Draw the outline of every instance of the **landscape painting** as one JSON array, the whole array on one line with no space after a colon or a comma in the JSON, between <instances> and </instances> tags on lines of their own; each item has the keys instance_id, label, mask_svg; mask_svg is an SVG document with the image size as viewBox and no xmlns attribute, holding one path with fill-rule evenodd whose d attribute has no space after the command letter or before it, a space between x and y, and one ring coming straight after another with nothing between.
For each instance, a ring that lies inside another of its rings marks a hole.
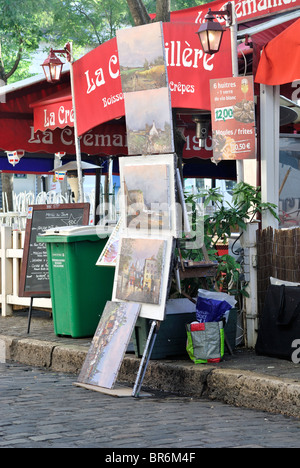
<instances>
[{"instance_id":1,"label":"landscape painting","mask_svg":"<svg viewBox=\"0 0 300 468\"><path fill-rule=\"evenodd\" d=\"M115 279L117 282L115 294L116 300L130 301L134 302L152 304L160 304L166 246L166 240L147 238L129 238L123 237L121 241L118 266L116 270L116 275Z\"/></svg>"},{"instance_id":2,"label":"landscape painting","mask_svg":"<svg viewBox=\"0 0 300 468\"><path fill-rule=\"evenodd\" d=\"M78 383L82 384L111 389L114 385L134 328L137 319L141 308L140 304L134 303L116 302L108 301L106 305L80 373L78 379Z\"/></svg>"},{"instance_id":3,"label":"landscape painting","mask_svg":"<svg viewBox=\"0 0 300 468\"><path fill-rule=\"evenodd\" d=\"M117 32L117 38L119 59L122 87L123 93L139 91L158 88L167 87L167 75L164 56L163 36L161 23L157 22L152 24L142 26L129 29L123 29Z\"/></svg>"},{"instance_id":4,"label":"landscape painting","mask_svg":"<svg viewBox=\"0 0 300 468\"><path fill-rule=\"evenodd\" d=\"M157 230L170 230L170 204L169 181L169 169L168 165L142 165L130 166L126 165L123 169L123 177L124 197L126 213L126 227L134 229Z\"/></svg>"},{"instance_id":5,"label":"landscape painting","mask_svg":"<svg viewBox=\"0 0 300 468\"><path fill-rule=\"evenodd\" d=\"M169 90L166 86L165 88L156 89L145 91L141 91L134 93L128 93L124 94L128 150L129 155L139 155L169 153L174 152L173 129L172 116Z\"/></svg>"}]
</instances>

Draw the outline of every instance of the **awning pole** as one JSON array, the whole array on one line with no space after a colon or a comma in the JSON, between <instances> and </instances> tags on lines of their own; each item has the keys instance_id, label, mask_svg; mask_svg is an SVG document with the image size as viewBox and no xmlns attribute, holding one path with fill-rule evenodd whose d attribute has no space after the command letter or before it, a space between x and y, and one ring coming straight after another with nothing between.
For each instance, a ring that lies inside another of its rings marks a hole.
<instances>
[{"instance_id":1,"label":"awning pole","mask_svg":"<svg viewBox=\"0 0 300 468\"><path fill-rule=\"evenodd\" d=\"M230 27L231 43L232 66L232 77L239 77L238 60L237 49L238 45L237 38L237 34L238 30L237 25L237 19L235 6L235 2L232 0L232 23ZM244 180L244 169L243 160L236 160L237 180L238 183Z\"/></svg>"},{"instance_id":2,"label":"awning pole","mask_svg":"<svg viewBox=\"0 0 300 468\"><path fill-rule=\"evenodd\" d=\"M70 75L71 89L72 99L74 118L74 133L75 141L76 159L77 163L78 181L78 202L80 203L84 202L83 181L81 161L81 156L80 141L78 135L77 123L76 108L75 102L74 83L73 57L73 46L72 42L69 43L70 47Z\"/></svg>"}]
</instances>

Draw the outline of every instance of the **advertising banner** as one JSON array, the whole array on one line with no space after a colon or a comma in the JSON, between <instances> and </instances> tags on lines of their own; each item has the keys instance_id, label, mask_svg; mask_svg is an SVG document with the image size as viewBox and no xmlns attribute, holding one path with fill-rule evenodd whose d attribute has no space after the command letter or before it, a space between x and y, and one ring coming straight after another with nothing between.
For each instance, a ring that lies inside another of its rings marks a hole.
<instances>
[{"instance_id":1,"label":"advertising banner","mask_svg":"<svg viewBox=\"0 0 300 468\"><path fill-rule=\"evenodd\" d=\"M255 119L254 92L253 79L252 75L246 77L230 78L211 80L210 84L213 145L213 161L217 162L221 160L252 159L256 158L256 142Z\"/></svg>"},{"instance_id":2,"label":"advertising banner","mask_svg":"<svg viewBox=\"0 0 300 468\"><path fill-rule=\"evenodd\" d=\"M244 22L273 15L279 13L286 13L286 12L298 9L300 5L300 0L236 0L235 3L236 14L238 23ZM214 11L221 11L226 5L226 1L222 0L216 0L216 1L178 11L171 12L171 22L186 22L201 23L205 22L205 16L207 13L209 8ZM220 20L221 24L225 24L225 20Z\"/></svg>"},{"instance_id":3,"label":"advertising banner","mask_svg":"<svg viewBox=\"0 0 300 468\"><path fill-rule=\"evenodd\" d=\"M67 89L60 93L55 94L32 104L30 106L34 111L34 131L44 131L48 129L53 130L57 128L74 127L74 116L71 92L71 90Z\"/></svg>"}]
</instances>

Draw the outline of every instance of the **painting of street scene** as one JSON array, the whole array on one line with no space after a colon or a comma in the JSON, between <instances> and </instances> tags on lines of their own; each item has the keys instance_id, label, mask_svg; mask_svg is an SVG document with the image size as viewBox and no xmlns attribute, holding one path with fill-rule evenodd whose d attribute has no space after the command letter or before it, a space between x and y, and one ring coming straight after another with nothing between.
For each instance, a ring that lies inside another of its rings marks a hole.
<instances>
[{"instance_id":1,"label":"painting of street scene","mask_svg":"<svg viewBox=\"0 0 300 468\"><path fill-rule=\"evenodd\" d=\"M147 238L149 239L139 238L127 238L123 237L121 241L121 245L119 263L117 271L117 278L116 299L135 302L153 304L160 304L164 265L164 259L166 247L166 240Z\"/></svg>"},{"instance_id":2,"label":"painting of street scene","mask_svg":"<svg viewBox=\"0 0 300 468\"><path fill-rule=\"evenodd\" d=\"M107 388L112 388L116 380L123 358L128 346L140 309L140 304L124 303L108 301L106 305L80 373L78 379L78 383L97 386Z\"/></svg>"},{"instance_id":3,"label":"painting of street scene","mask_svg":"<svg viewBox=\"0 0 300 468\"><path fill-rule=\"evenodd\" d=\"M124 164L122 171L124 194L126 227L131 229L152 231L151 230L171 230L170 195L169 167L167 164L163 165L159 164L154 166L149 164L135 165L128 165Z\"/></svg>"},{"instance_id":4,"label":"painting of street scene","mask_svg":"<svg viewBox=\"0 0 300 468\"><path fill-rule=\"evenodd\" d=\"M148 91L142 91L135 93L128 93L124 95L128 146L128 155L134 155L172 153L174 152L173 134L172 115L168 88L161 88Z\"/></svg>"},{"instance_id":5,"label":"painting of street scene","mask_svg":"<svg viewBox=\"0 0 300 468\"><path fill-rule=\"evenodd\" d=\"M160 23L154 23L145 26L117 31L117 39L122 88L123 93L159 88L167 87L167 76L164 55L163 37Z\"/></svg>"}]
</instances>

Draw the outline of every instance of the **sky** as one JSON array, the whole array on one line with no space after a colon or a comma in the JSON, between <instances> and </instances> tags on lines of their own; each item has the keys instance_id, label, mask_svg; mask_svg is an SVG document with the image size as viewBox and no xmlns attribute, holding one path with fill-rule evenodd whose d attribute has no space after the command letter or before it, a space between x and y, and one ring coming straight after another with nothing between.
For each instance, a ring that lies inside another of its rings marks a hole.
<instances>
[{"instance_id":1,"label":"sky","mask_svg":"<svg viewBox=\"0 0 300 468\"><path fill-rule=\"evenodd\" d=\"M117 32L118 49L120 66L136 68L134 67L143 67L146 58L148 62L152 62L156 58L164 55L164 50L161 27L160 23L155 23L146 25L129 29L123 29Z\"/></svg>"},{"instance_id":2,"label":"sky","mask_svg":"<svg viewBox=\"0 0 300 468\"><path fill-rule=\"evenodd\" d=\"M140 91L125 94L126 122L128 126L131 130L144 130L146 124L152 126L154 120L157 129L165 130L164 129L166 121L171 125L172 120L171 107L169 96L169 90L167 87L152 90Z\"/></svg>"}]
</instances>

